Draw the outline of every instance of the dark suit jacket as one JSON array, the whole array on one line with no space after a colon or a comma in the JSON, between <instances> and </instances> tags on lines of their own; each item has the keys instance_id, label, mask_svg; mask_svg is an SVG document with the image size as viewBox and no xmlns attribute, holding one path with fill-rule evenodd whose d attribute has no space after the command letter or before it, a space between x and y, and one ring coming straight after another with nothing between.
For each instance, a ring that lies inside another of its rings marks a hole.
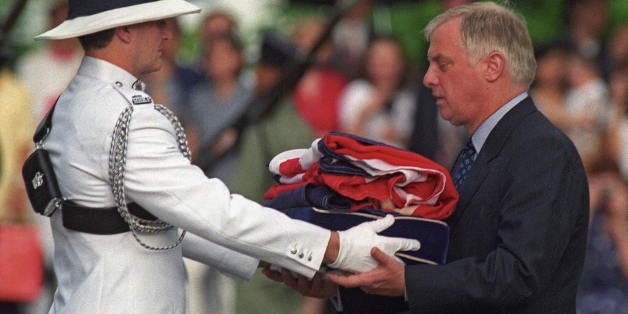
<instances>
[{"instance_id":1,"label":"dark suit jacket","mask_svg":"<svg viewBox=\"0 0 628 314\"><path fill-rule=\"evenodd\" d=\"M406 283L408 299L412 313L575 313L575 296L584 260L589 211L588 188L584 170L577 152L570 140L547 120L536 108L532 100L528 97L507 113L491 132L475 161L468 178L461 187L459 203L449 222L451 227L450 244L447 264L440 266L419 265L406 267Z\"/></svg>"}]
</instances>

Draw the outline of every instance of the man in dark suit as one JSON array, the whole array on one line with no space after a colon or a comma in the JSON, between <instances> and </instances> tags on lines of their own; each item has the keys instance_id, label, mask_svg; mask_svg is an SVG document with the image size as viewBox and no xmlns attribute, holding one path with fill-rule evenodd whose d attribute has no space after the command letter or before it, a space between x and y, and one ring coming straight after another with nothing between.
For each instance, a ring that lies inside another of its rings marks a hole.
<instances>
[{"instance_id":1,"label":"man in dark suit","mask_svg":"<svg viewBox=\"0 0 628 314\"><path fill-rule=\"evenodd\" d=\"M457 159L466 166L455 165L452 171L461 196L455 212L449 220L451 231L447 264L438 266L426 265L405 266L376 248L371 252L381 265L366 273L345 276L328 274L328 278L340 285L361 288L367 293L406 296L412 313L574 313L576 291L584 259L588 220L588 187L582 163L572 143L539 112L527 92L536 68L531 41L523 20L508 9L491 2L479 2L453 8L435 18L426 28L426 36L430 42L428 53L429 67L423 81L436 97L441 116L455 125L463 125L469 134L473 149L463 153Z\"/></svg>"}]
</instances>

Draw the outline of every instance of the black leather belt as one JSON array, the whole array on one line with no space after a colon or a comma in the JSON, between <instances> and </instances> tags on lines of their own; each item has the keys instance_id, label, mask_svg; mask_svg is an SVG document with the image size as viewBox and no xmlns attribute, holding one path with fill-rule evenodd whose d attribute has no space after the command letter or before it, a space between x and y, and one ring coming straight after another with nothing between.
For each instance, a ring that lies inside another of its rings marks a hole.
<instances>
[{"instance_id":1,"label":"black leather belt","mask_svg":"<svg viewBox=\"0 0 628 314\"><path fill-rule=\"evenodd\" d=\"M64 227L76 231L93 234L108 235L122 233L130 231L129 226L120 215L115 207L107 208L92 208L77 205L70 201L64 201L62 208L62 217ZM136 203L130 203L127 206L131 214L140 218L150 220L158 219Z\"/></svg>"}]
</instances>

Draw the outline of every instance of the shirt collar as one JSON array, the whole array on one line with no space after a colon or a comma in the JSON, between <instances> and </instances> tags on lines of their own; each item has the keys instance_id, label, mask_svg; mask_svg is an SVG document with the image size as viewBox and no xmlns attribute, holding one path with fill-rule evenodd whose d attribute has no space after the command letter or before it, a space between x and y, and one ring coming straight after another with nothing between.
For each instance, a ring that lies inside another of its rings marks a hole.
<instances>
[{"instance_id":1,"label":"shirt collar","mask_svg":"<svg viewBox=\"0 0 628 314\"><path fill-rule=\"evenodd\" d=\"M140 80L125 70L116 65L104 60L88 56L85 56L82 61L81 65L79 69L79 74L88 76L96 79L102 81L122 87L126 87L144 91L145 85Z\"/></svg>"},{"instance_id":2,"label":"shirt collar","mask_svg":"<svg viewBox=\"0 0 628 314\"><path fill-rule=\"evenodd\" d=\"M476 150L479 153L489 135L493 129L506 113L512 109L516 105L528 96L527 90L512 99L501 107L484 121L472 136L471 139Z\"/></svg>"}]
</instances>

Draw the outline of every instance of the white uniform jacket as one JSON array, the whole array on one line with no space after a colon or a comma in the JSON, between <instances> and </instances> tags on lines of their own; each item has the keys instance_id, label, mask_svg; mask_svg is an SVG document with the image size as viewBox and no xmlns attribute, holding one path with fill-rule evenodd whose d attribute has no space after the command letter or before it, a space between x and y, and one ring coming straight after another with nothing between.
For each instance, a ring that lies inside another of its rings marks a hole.
<instances>
[{"instance_id":1,"label":"white uniform jacket","mask_svg":"<svg viewBox=\"0 0 628 314\"><path fill-rule=\"evenodd\" d=\"M96 235L73 231L63 227L61 212L57 211L51 218L55 246L54 267L59 282L50 313L185 313L185 274L182 255L211 265L233 275L250 279L260 259L311 277L319 269L330 234L327 230L288 218L283 214L231 193L220 180L207 178L200 169L190 163L179 151L173 125L149 103L135 105L130 125L124 186L128 202L136 202L156 217L188 232L182 246L167 251L152 251L140 246L130 232L111 235ZM120 113L131 104L134 95L138 100L149 95L130 87L138 79L120 68L103 60L85 57L75 77L57 103L52 122L52 130L44 146L49 151L63 197L83 206L101 208L114 206L108 171L108 161L113 129ZM158 247L176 242L179 230L174 228L165 233L139 236L145 242Z\"/></svg>"}]
</instances>

